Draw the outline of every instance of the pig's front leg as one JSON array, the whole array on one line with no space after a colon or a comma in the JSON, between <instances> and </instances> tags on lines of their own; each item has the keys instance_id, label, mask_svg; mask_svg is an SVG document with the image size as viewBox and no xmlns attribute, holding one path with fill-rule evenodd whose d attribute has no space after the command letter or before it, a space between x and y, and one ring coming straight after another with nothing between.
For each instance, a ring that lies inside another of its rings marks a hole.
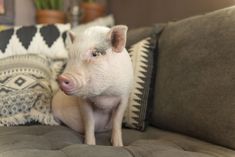
<instances>
[{"instance_id":1,"label":"pig's front leg","mask_svg":"<svg viewBox=\"0 0 235 157\"><path fill-rule=\"evenodd\" d=\"M84 128L85 140L85 144L91 145L95 145L96 144L95 135L95 124L93 110L91 104L84 100L83 105L79 106L81 107L82 121L83 119Z\"/></svg>"},{"instance_id":2,"label":"pig's front leg","mask_svg":"<svg viewBox=\"0 0 235 157\"><path fill-rule=\"evenodd\" d=\"M125 111L127 106L128 100L128 96L122 96L121 101L119 105L115 111L113 111L113 116L112 114L113 120L112 134L111 141L113 146L123 146L122 135L122 122Z\"/></svg>"}]
</instances>

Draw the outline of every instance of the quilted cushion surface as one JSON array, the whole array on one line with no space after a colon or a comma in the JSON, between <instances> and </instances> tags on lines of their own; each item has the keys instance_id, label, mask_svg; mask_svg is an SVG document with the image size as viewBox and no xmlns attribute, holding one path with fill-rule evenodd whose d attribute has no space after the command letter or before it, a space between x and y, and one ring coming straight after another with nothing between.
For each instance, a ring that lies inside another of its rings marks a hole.
<instances>
[{"instance_id":1,"label":"quilted cushion surface","mask_svg":"<svg viewBox=\"0 0 235 157\"><path fill-rule=\"evenodd\" d=\"M136 157L140 156L151 157L202 157L230 157L235 156L235 151L234 151L221 147L204 142L188 137L164 131L151 127L150 127L144 132L128 129L123 129L123 135L125 147L110 147L110 133L102 133L96 135L97 141L97 146L90 146L82 144L83 136L64 126L50 126L34 125L32 126L0 127L0 157L39 157L43 156L52 157L73 157L77 156L88 157L94 156L101 157L130 157L134 156Z\"/></svg>"}]
</instances>

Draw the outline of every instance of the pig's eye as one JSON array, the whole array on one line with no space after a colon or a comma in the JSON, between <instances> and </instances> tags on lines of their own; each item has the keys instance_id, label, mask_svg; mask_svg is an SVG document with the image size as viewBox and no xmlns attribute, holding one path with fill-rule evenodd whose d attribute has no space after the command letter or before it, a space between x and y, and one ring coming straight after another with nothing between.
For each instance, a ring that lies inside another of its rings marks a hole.
<instances>
[{"instance_id":1,"label":"pig's eye","mask_svg":"<svg viewBox=\"0 0 235 157\"><path fill-rule=\"evenodd\" d=\"M92 52L92 56L95 57L100 56L102 54L101 51L97 50L99 49L94 49Z\"/></svg>"},{"instance_id":2,"label":"pig's eye","mask_svg":"<svg viewBox=\"0 0 235 157\"><path fill-rule=\"evenodd\" d=\"M95 57L99 55L95 52L92 52L92 56Z\"/></svg>"}]
</instances>

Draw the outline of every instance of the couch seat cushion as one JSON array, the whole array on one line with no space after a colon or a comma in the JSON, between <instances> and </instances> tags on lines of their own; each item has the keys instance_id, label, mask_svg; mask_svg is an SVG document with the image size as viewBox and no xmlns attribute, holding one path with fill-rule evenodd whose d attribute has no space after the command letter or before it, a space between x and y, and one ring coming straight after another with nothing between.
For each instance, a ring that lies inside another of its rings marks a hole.
<instances>
[{"instance_id":1,"label":"couch seat cushion","mask_svg":"<svg viewBox=\"0 0 235 157\"><path fill-rule=\"evenodd\" d=\"M52 157L66 157L81 156L86 157L90 156L111 157L129 157L133 156L158 157L199 157L230 157L235 156L235 151L230 150L219 146L214 145L181 135L164 131L151 127L148 128L145 132L141 132L129 129L123 129L123 135L125 147L110 147L110 132L98 134L96 135L98 146L90 146L82 144L83 136L64 126L47 126L35 125L33 126L24 126L4 127L0 127L0 156L15 157L39 157L43 156Z\"/></svg>"}]
</instances>

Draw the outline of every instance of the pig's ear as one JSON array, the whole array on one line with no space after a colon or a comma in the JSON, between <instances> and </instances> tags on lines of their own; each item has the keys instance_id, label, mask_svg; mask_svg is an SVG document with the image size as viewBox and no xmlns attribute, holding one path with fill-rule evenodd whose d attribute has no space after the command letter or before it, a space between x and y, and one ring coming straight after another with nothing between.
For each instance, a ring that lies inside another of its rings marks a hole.
<instances>
[{"instance_id":1,"label":"pig's ear","mask_svg":"<svg viewBox=\"0 0 235 157\"><path fill-rule=\"evenodd\" d=\"M65 41L67 46L71 45L71 43L72 45L76 37L74 33L70 31L67 32L66 40L67 41Z\"/></svg>"},{"instance_id":2,"label":"pig's ear","mask_svg":"<svg viewBox=\"0 0 235 157\"><path fill-rule=\"evenodd\" d=\"M126 45L126 36L128 28L127 26L123 25L119 25L112 27L110 31L108 33L108 40L111 41L112 48L114 52L122 52Z\"/></svg>"}]
</instances>

